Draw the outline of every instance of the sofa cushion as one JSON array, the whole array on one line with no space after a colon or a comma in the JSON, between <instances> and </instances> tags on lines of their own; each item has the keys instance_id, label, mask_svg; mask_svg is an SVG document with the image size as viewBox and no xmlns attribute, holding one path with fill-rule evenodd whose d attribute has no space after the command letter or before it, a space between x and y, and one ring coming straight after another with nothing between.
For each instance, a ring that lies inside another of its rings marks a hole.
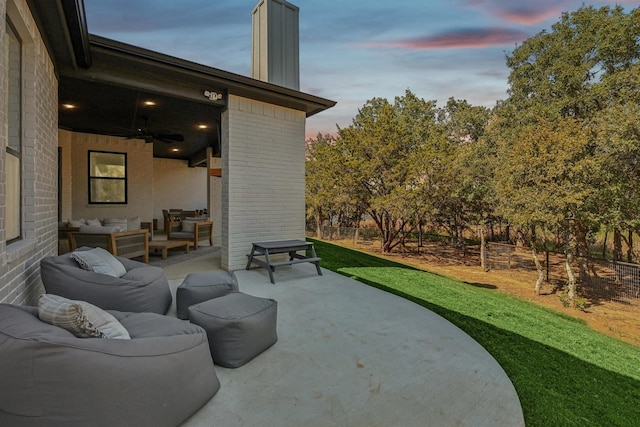
<instances>
[{"instance_id":1,"label":"sofa cushion","mask_svg":"<svg viewBox=\"0 0 640 427\"><path fill-rule=\"evenodd\" d=\"M38 310L38 317L45 322L62 328L69 331L79 338L99 338L130 339L129 333L115 317L103 310L87 302L71 300L63 297L51 294L42 294L39 299Z\"/></svg>"},{"instance_id":2,"label":"sofa cushion","mask_svg":"<svg viewBox=\"0 0 640 427\"><path fill-rule=\"evenodd\" d=\"M106 234L114 233L122 231L120 226L109 226L83 225L79 227L78 232L83 233Z\"/></svg>"},{"instance_id":3,"label":"sofa cushion","mask_svg":"<svg viewBox=\"0 0 640 427\"><path fill-rule=\"evenodd\" d=\"M121 262L110 253L102 248L93 248L93 249L78 251L74 251L70 256L77 261L81 268L85 270L91 271L116 277L121 277L125 275L127 271Z\"/></svg>"},{"instance_id":4,"label":"sofa cushion","mask_svg":"<svg viewBox=\"0 0 640 427\"><path fill-rule=\"evenodd\" d=\"M181 239L190 240L194 238L194 232L187 232L181 231L179 232L171 232L171 238L174 239Z\"/></svg>"},{"instance_id":5,"label":"sofa cushion","mask_svg":"<svg viewBox=\"0 0 640 427\"><path fill-rule=\"evenodd\" d=\"M120 228L119 231L128 231L128 227L127 220L126 218L105 218L103 221L103 225L106 226L116 226Z\"/></svg>"}]
</instances>

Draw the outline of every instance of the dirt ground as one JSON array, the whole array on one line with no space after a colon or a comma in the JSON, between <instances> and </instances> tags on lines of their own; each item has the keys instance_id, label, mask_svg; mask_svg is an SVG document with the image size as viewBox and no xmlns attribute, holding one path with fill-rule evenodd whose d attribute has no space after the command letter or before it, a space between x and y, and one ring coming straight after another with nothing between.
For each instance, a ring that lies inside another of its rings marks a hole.
<instances>
[{"instance_id":1,"label":"dirt ground","mask_svg":"<svg viewBox=\"0 0 640 427\"><path fill-rule=\"evenodd\" d=\"M557 287L548 283L544 284L540 295L536 296L533 291L536 278L536 271L526 271L521 269L495 270L484 272L480 265L478 257L472 256L462 259L459 254L436 247L425 247L419 255L413 251L383 255L377 242L359 242L355 244L350 239L330 242L369 253L442 275L503 292L583 320L593 329L640 347L640 308L639 304L631 305L613 301L603 301L590 305L583 311L563 306L557 291Z\"/></svg>"}]
</instances>

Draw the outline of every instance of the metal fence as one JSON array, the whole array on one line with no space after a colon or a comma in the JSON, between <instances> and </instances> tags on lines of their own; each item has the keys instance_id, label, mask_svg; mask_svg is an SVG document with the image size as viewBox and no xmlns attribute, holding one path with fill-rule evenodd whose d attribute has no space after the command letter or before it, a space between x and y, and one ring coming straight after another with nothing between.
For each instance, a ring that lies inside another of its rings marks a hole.
<instances>
[{"instance_id":1,"label":"metal fence","mask_svg":"<svg viewBox=\"0 0 640 427\"><path fill-rule=\"evenodd\" d=\"M574 273L579 282L579 294L593 302L600 300L613 301L640 307L640 265L592 258L583 258L574 262ZM531 248L503 243L489 242L487 246L487 264L489 268L495 270L516 269L524 271L535 271ZM417 247L415 238L409 239L417 251L433 251L441 257L454 256L458 259L463 259L467 265L476 263L480 265L479 247L470 245L463 248L451 245L446 237L424 234L423 239L432 242L421 249ZM337 240L346 239L356 243L370 244L380 239L378 230L370 227L357 229L353 228L323 226L322 231L322 238L329 240ZM568 281L565 268L566 256L562 253L547 251L538 252L539 260L543 267L546 281L561 287ZM317 230L307 230L308 236L315 236Z\"/></svg>"},{"instance_id":2,"label":"metal fence","mask_svg":"<svg viewBox=\"0 0 640 427\"><path fill-rule=\"evenodd\" d=\"M616 301L631 305L640 305L640 266L636 264L593 259L587 259L584 267L580 269L580 280L583 290L583 295L591 300L602 299Z\"/></svg>"},{"instance_id":3,"label":"metal fence","mask_svg":"<svg viewBox=\"0 0 640 427\"><path fill-rule=\"evenodd\" d=\"M615 301L630 305L640 306L640 265L592 258L582 258L574 263L574 272L579 282L579 294L593 302L599 300ZM531 248L497 243L487 243L487 262L490 269L498 270L509 269L534 270L535 266L532 257ZM567 279L565 268L566 255L548 251L539 253L539 260L544 269L546 282L561 284L566 283Z\"/></svg>"}]
</instances>

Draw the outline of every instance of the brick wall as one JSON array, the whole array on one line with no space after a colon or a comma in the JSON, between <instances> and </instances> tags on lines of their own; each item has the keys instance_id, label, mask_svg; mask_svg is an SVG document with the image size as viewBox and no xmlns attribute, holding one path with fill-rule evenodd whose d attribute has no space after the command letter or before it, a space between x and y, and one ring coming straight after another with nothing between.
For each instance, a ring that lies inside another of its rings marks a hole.
<instances>
[{"instance_id":1,"label":"brick wall","mask_svg":"<svg viewBox=\"0 0 640 427\"><path fill-rule=\"evenodd\" d=\"M222 167L224 172L222 179L222 203L229 207L222 217L222 267L232 271L246 266L246 254L250 251L251 242L288 239L305 239L305 161L304 154L305 112L298 111L236 96L230 95L228 108L223 115Z\"/></svg>"},{"instance_id":2,"label":"brick wall","mask_svg":"<svg viewBox=\"0 0 640 427\"><path fill-rule=\"evenodd\" d=\"M7 245L5 238L4 220L0 220L0 302L20 304L34 304L42 290L39 267L40 258L57 254L57 92L58 88L53 66L25 0L6 1L0 0L0 13L12 21L22 41L23 47L23 82L22 105L23 116L22 141L22 223L23 239ZM0 218L5 218L5 197L4 168L7 139L5 102L0 104L0 118L3 124L0 129ZM6 91L6 69L3 60L0 65L2 93ZM0 49L4 52L6 19L0 21L1 30Z\"/></svg>"}]
</instances>

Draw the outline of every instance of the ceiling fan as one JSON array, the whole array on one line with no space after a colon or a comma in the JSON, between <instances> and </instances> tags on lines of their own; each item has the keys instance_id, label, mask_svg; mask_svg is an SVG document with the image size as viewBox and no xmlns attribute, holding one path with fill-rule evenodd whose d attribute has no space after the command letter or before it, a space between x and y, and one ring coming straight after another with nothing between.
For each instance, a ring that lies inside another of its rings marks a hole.
<instances>
[{"instance_id":1,"label":"ceiling fan","mask_svg":"<svg viewBox=\"0 0 640 427\"><path fill-rule=\"evenodd\" d=\"M185 140L183 134L171 133L165 130L161 131L153 131L149 128L148 123L148 116L143 116L144 123L143 127L137 129L126 136L126 139L143 139L147 143L151 143L155 140L166 143L181 142Z\"/></svg>"}]
</instances>

